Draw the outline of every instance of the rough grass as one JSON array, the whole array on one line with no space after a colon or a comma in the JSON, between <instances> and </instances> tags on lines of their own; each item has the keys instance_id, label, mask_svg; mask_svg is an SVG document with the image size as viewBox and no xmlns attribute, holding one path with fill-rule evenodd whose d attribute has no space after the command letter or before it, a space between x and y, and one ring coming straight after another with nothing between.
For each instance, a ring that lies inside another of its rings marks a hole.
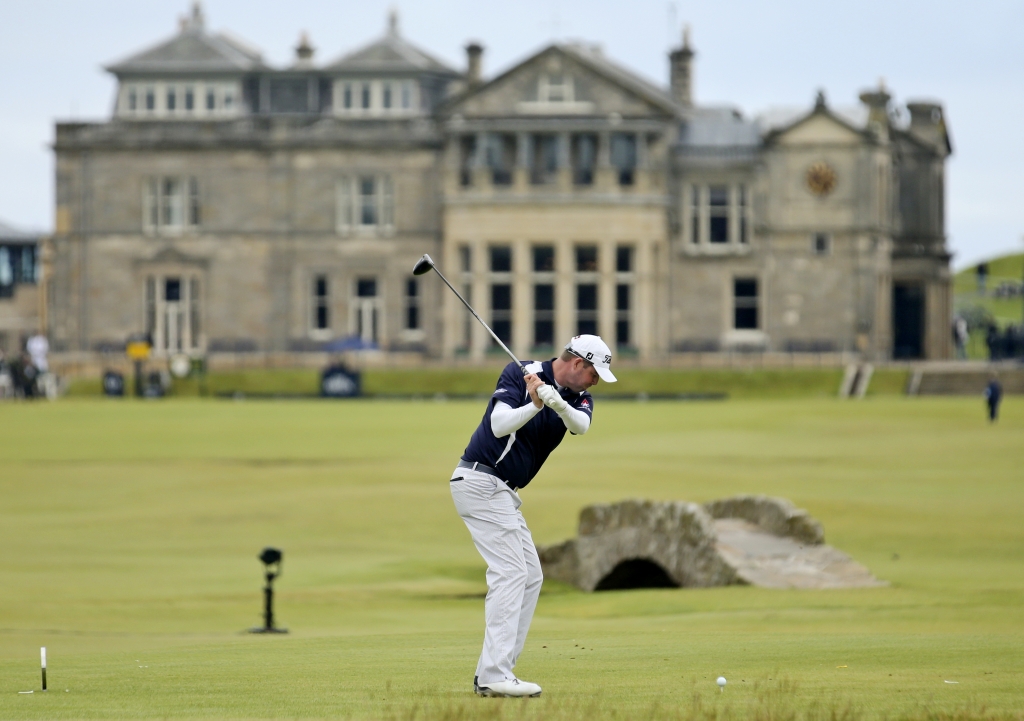
<instances>
[{"instance_id":1,"label":"rough grass","mask_svg":"<svg viewBox=\"0 0 1024 721\"><path fill-rule=\"evenodd\" d=\"M888 588L819 592L733 588L584 593L547 583L519 673L544 685L544 697L526 702L474 698L469 688L482 633L483 567L451 505L446 478L482 410L479 402L74 401L0 405L0 546L4 554L0 608L0 718L279 718L428 719L1019 719L1024 702L1024 537L1020 439L1024 408L1009 398L999 425L987 425L978 399L876 398L857 403L822 398L694 403L598 403L595 428L583 438L568 438L524 495L524 512L539 544L573 536L580 506L628 497L703 500L750 491L788 497L823 521L828 540L892 583ZM259 622L261 576L256 554L268 543L285 549L284 573L278 584L278 616L290 635L264 638L239 632ZM50 650L50 693L16 694L39 686L38 648ZM723 693L713 685L720 673L730 680Z\"/></svg>"}]
</instances>

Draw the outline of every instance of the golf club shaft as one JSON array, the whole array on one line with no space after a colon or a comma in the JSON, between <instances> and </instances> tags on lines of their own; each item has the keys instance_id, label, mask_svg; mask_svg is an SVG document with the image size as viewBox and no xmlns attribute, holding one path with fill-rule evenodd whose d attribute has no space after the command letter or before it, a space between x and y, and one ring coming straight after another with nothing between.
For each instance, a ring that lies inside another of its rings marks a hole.
<instances>
[{"instance_id":1,"label":"golf club shaft","mask_svg":"<svg viewBox=\"0 0 1024 721\"><path fill-rule=\"evenodd\" d=\"M473 315L514 362L522 368L525 376L527 372L523 364L501 340L459 292L445 277L435 265L431 262L431 267Z\"/></svg>"}]
</instances>

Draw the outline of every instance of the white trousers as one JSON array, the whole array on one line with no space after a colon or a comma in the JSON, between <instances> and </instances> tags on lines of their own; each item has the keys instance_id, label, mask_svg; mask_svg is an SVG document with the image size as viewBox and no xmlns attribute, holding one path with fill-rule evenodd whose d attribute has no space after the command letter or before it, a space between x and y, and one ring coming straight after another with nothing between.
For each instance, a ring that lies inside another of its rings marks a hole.
<instances>
[{"instance_id":1,"label":"white trousers","mask_svg":"<svg viewBox=\"0 0 1024 721\"><path fill-rule=\"evenodd\" d=\"M522 651L537 603L543 579L540 563L531 534L519 509L522 500L504 482L493 476L465 468L457 468L453 474L450 486L456 509L466 525L477 549L487 564L486 578L488 589L485 601L485 630L483 648L475 673L481 685L514 679L513 670Z\"/></svg>"}]
</instances>

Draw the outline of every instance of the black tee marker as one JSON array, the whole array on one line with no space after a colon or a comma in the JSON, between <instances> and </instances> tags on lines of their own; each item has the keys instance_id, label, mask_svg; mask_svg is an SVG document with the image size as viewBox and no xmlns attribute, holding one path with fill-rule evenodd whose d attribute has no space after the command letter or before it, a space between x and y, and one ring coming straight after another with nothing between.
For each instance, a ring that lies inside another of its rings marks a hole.
<instances>
[{"instance_id":1,"label":"black tee marker","mask_svg":"<svg viewBox=\"0 0 1024 721\"><path fill-rule=\"evenodd\" d=\"M42 683L42 691L47 691L46 668L46 647L41 647L41 661Z\"/></svg>"}]
</instances>

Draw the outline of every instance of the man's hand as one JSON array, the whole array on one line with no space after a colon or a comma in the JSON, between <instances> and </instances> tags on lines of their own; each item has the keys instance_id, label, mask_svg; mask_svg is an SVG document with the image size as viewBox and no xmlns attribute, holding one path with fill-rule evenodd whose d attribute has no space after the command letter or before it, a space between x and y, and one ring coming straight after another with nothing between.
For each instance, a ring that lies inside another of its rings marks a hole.
<instances>
[{"instance_id":1,"label":"man's hand","mask_svg":"<svg viewBox=\"0 0 1024 721\"><path fill-rule=\"evenodd\" d=\"M537 393L543 403L553 410L558 414L562 413L567 409L568 404L551 385L544 384L538 389Z\"/></svg>"},{"instance_id":2,"label":"man's hand","mask_svg":"<svg viewBox=\"0 0 1024 721\"><path fill-rule=\"evenodd\" d=\"M533 401L534 405L538 408L542 408L544 403L538 394L538 389L545 387L544 382L535 374L529 374L524 377L529 393Z\"/></svg>"}]
</instances>

